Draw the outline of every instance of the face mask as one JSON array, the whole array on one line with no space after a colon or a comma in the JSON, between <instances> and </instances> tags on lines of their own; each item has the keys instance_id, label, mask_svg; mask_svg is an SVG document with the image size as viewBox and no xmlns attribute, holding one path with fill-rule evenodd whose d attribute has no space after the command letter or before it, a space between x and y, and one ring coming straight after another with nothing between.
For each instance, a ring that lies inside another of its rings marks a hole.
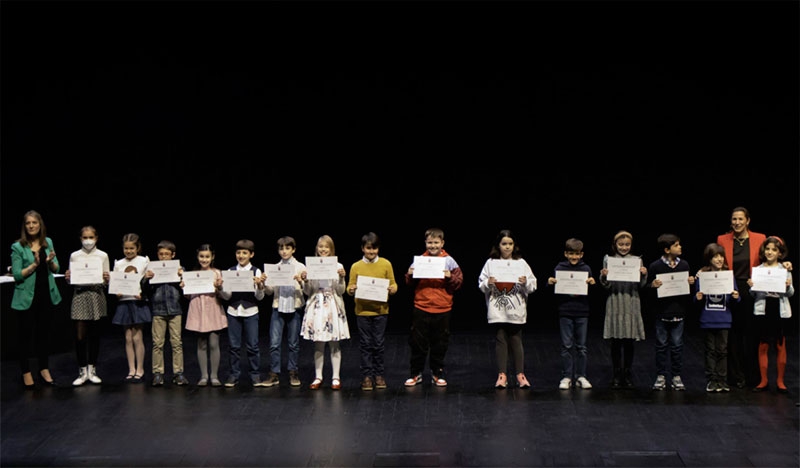
<instances>
[{"instance_id":1,"label":"face mask","mask_svg":"<svg viewBox=\"0 0 800 468\"><path fill-rule=\"evenodd\" d=\"M90 239L86 239L81 241L84 249L88 250L92 250L93 249L95 245L95 241Z\"/></svg>"}]
</instances>

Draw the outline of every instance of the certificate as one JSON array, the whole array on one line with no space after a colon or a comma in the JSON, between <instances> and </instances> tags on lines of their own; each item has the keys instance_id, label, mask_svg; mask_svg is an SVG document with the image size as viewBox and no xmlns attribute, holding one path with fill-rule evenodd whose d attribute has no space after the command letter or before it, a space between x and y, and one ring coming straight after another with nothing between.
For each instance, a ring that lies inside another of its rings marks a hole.
<instances>
[{"instance_id":1,"label":"certificate","mask_svg":"<svg viewBox=\"0 0 800 468\"><path fill-rule=\"evenodd\" d=\"M141 294L141 286L140 282L142 275L135 272L110 271L110 280L108 290L109 294L118 294L132 296L136 296Z\"/></svg>"},{"instance_id":2,"label":"certificate","mask_svg":"<svg viewBox=\"0 0 800 468\"><path fill-rule=\"evenodd\" d=\"M580 295L588 295L588 286L587 282L588 278L588 272L584 271L577 271L557 270L555 273L555 277L557 281L554 286L555 287L554 292L557 294Z\"/></svg>"},{"instance_id":3,"label":"certificate","mask_svg":"<svg viewBox=\"0 0 800 468\"><path fill-rule=\"evenodd\" d=\"M196 271L184 272L183 277L184 286L183 291L184 295L191 294L215 293L215 288L214 283L215 279L214 270L198 270Z\"/></svg>"},{"instance_id":4,"label":"certificate","mask_svg":"<svg viewBox=\"0 0 800 468\"><path fill-rule=\"evenodd\" d=\"M381 278L364 276L358 276L356 285L355 298L360 299L382 302L388 302L388 290L390 283L389 279L385 278Z\"/></svg>"},{"instance_id":5,"label":"certificate","mask_svg":"<svg viewBox=\"0 0 800 468\"><path fill-rule=\"evenodd\" d=\"M782 268L756 267L752 269L752 277L753 285L750 290L758 291L784 293L787 291L786 283L787 277L786 269Z\"/></svg>"},{"instance_id":6,"label":"certificate","mask_svg":"<svg viewBox=\"0 0 800 468\"><path fill-rule=\"evenodd\" d=\"M152 284L167 283L178 283L182 280L179 274L180 264L180 260L159 260L155 261L151 261L148 265L147 269L154 272L154 276L148 281Z\"/></svg>"},{"instance_id":7,"label":"certificate","mask_svg":"<svg viewBox=\"0 0 800 468\"><path fill-rule=\"evenodd\" d=\"M223 290L227 292L252 292L255 290L254 275L254 270L222 270Z\"/></svg>"},{"instance_id":8,"label":"certificate","mask_svg":"<svg viewBox=\"0 0 800 468\"><path fill-rule=\"evenodd\" d=\"M319 256L305 257L305 263L308 280L321 280L334 279L338 278L338 257L334 256L323 257Z\"/></svg>"},{"instance_id":9,"label":"certificate","mask_svg":"<svg viewBox=\"0 0 800 468\"><path fill-rule=\"evenodd\" d=\"M657 297L661 298L680 295L687 295L690 293L688 279L689 271L684 271L680 272L656 274L656 278L662 282L661 286L657 288Z\"/></svg>"},{"instance_id":10,"label":"certificate","mask_svg":"<svg viewBox=\"0 0 800 468\"><path fill-rule=\"evenodd\" d=\"M101 259L91 258L78 261L70 262L69 266L70 272L70 284L75 285L84 285L103 284L103 263Z\"/></svg>"},{"instance_id":11,"label":"certificate","mask_svg":"<svg viewBox=\"0 0 800 468\"><path fill-rule=\"evenodd\" d=\"M266 285L271 287L288 286L293 286L297 283L294 279L295 273L295 266L292 264L287 265L283 264L264 264L264 271L267 276L266 281Z\"/></svg>"},{"instance_id":12,"label":"certificate","mask_svg":"<svg viewBox=\"0 0 800 468\"><path fill-rule=\"evenodd\" d=\"M491 259L489 266L489 276L494 277L497 282L510 283L518 283L521 276L526 276L526 274L523 262L519 260L509 259Z\"/></svg>"},{"instance_id":13,"label":"certificate","mask_svg":"<svg viewBox=\"0 0 800 468\"><path fill-rule=\"evenodd\" d=\"M639 282L641 278L641 274L640 270L641 266L641 257L632 256L623 258L615 257L607 257L607 267L608 271L607 276L607 281Z\"/></svg>"},{"instance_id":14,"label":"certificate","mask_svg":"<svg viewBox=\"0 0 800 468\"><path fill-rule=\"evenodd\" d=\"M444 278L444 271L446 268L446 257L418 256L414 256L413 274L413 278L436 278L440 279Z\"/></svg>"},{"instance_id":15,"label":"certificate","mask_svg":"<svg viewBox=\"0 0 800 468\"><path fill-rule=\"evenodd\" d=\"M719 271L702 271L697 274L699 282L700 292L709 295L720 295L731 294L734 290L734 279L732 270L721 270Z\"/></svg>"}]
</instances>

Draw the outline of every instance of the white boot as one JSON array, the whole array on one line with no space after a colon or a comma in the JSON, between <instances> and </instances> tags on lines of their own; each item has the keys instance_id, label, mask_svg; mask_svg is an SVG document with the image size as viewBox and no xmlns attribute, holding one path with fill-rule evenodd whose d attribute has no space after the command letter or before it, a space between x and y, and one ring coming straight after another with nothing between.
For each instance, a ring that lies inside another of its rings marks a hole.
<instances>
[{"instance_id":1,"label":"white boot","mask_svg":"<svg viewBox=\"0 0 800 468\"><path fill-rule=\"evenodd\" d=\"M94 384L101 384L102 380L96 375L96 369L94 365L89 364L88 367L88 380Z\"/></svg>"},{"instance_id":2,"label":"white boot","mask_svg":"<svg viewBox=\"0 0 800 468\"><path fill-rule=\"evenodd\" d=\"M79 369L79 376L72 382L73 386L80 386L85 383L88 378L89 378L88 374L87 367L82 367L80 368Z\"/></svg>"}]
</instances>

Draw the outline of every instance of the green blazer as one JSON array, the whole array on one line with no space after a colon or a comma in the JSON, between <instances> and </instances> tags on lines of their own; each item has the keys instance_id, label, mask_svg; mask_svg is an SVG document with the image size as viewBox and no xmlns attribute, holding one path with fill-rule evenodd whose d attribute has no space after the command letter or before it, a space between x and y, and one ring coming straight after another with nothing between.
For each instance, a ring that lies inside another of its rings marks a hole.
<instances>
[{"instance_id":1,"label":"green blazer","mask_svg":"<svg viewBox=\"0 0 800 468\"><path fill-rule=\"evenodd\" d=\"M11 247L12 253L12 272L15 282L15 288L11 304L11 308L15 310L25 310L29 309L33 302L37 271L24 279L22 275L22 270L35 262L34 255L29 245L24 247L19 242L15 242ZM52 271L48 267L48 279L51 303L55 306L61 302L61 296ZM47 240L48 246L45 250L47 256L54 249L52 240L48 236ZM56 257L54 257L53 261L61 269Z\"/></svg>"}]
</instances>

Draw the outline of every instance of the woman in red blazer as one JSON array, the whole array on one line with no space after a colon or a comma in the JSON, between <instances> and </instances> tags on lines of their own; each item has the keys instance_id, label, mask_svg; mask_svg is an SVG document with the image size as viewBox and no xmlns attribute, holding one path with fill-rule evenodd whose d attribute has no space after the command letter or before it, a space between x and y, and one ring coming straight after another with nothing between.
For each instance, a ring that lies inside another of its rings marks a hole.
<instances>
[{"instance_id":1,"label":"woman in red blazer","mask_svg":"<svg viewBox=\"0 0 800 468\"><path fill-rule=\"evenodd\" d=\"M766 238L764 234L751 231L749 225L751 220L749 210L744 207L734 207L731 216L731 231L718 236L717 241L725 250L726 261L733 271L741 300L733 306L733 321L728 340L728 377L730 385L743 388L747 385L756 386L760 381L757 358L757 340L752 334L752 323L754 300L750 293L747 281L751 276L751 269L759 264L759 249ZM784 266L791 271L791 262L786 262Z\"/></svg>"}]
</instances>

